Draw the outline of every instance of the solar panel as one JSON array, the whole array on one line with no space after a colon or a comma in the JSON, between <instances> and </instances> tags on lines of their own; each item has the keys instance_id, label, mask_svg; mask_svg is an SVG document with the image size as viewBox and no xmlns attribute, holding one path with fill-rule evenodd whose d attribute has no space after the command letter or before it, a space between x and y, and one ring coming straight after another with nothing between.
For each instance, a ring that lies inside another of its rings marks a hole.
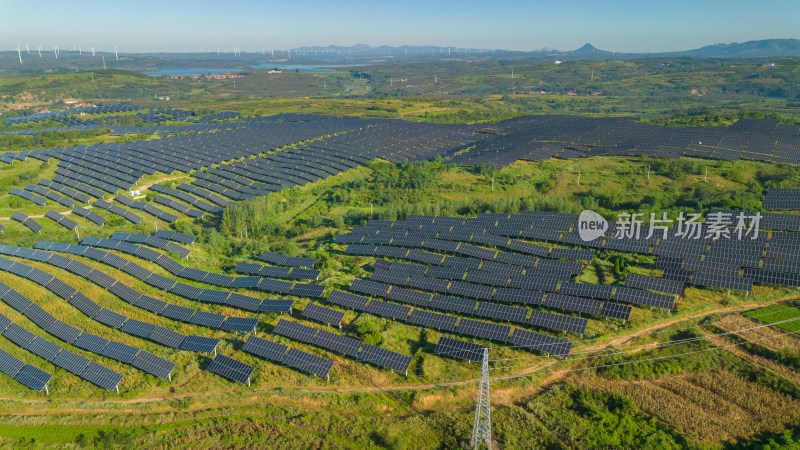
<instances>
[{"instance_id":1,"label":"solar panel","mask_svg":"<svg viewBox=\"0 0 800 450\"><path fill-rule=\"evenodd\" d=\"M43 329L48 328L56 319L50 314L38 305L33 303L23 314L29 319Z\"/></svg>"},{"instance_id":2,"label":"solar panel","mask_svg":"<svg viewBox=\"0 0 800 450\"><path fill-rule=\"evenodd\" d=\"M93 318L93 319L110 327L115 328L120 328L124 322L128 319L127 316L102 308Z\"/></svg>"},{"instance_id":3,"label":"solar panel","mask_svg":"<svg viewBox=\"0 0 800 450\"><path fill-rule=\"evenodd\" d=\"M188 335L181 343L178 348L182 350L203 353L211 353L215 351L220 339L191 335Z\"/></svg>"},{"instance_id":4,"label":"solar panel","mask_svg":"<svg viewBox=\"0 0 800 450\"><path fill-rule=\"evenodd\" d=\"M678 281L655 277L650 277L638 274L629 274L625 279L625 285L630 287L674 294L679 294L682 292L684 284L682 281Z\"/></svg>"},{"instance_id":5,"label":"solar panel","mask_svg":"<svg viewBox=\"0 0 800 450\"><path fill-rule=\"evenodd\" d=\"M236 382L244 384L250 385L250 378L254 370L254 367L223 355L218 355L209 366L208 370Z\"/></svg>"},{"instance_id":6,"label":"solar panel","mask_svg":"<svg viewBox=\"0 0 800 450\"><path fill-rule=\"evenodd\" d=\"M609 300L612 296L613 290L613 286L607 285L602 285L586 283L578 283L567 281L561 283L559 291L560 294L583 297Z\"/></svg>"},{"instance_id":7,"label":"solar panel","mask_svg":"<svg viewBox=\"0 0 800 450\"><path fill-rule=\"evenodd\" d=\"M565 331L583 335L587 324L587 320L582 318L578 318L555 314L542 311L533 310L528 320L529 325L555 330Z\"/></svg>"},{"instance_id":8,"label":"solar panel","mask_svg":"<svg viewBox=\"0 0 800 450\"><path fill-rule=\"evenodd\" d=\"M345 292L333 290L327 298L327 301L344 307L360 311L366 311L366 306L369 300L368 298Z\"/></svg>"},{"instance_id":9,"label":"solar panel","mask_svg":"<svg viewBox=\"0 0 800 450\"><path fill-rule=\"evenodd\" d=\"M90 333L84 332L77 338L73 344L78 347L96 354L101 354L106 345L110 342L108 339L100 337Z\"/></svg>"},{"instance_id":10,"label":"solar panel","mask_svg":"<svg viewBox=\"0 0 800 450\"><path fill-rule=\"evenodd\" d=\"M419 326L453 332L455 328L458 318L454 316L414 309L408 317L408 322Z\"/></svg>"},{"instance_id":11,"label":"solar panel","mask_svg":"<svg viewBox=\"0 0 800 450\"><path fill-rule=\"evenodd\" d=\"M257 318L235 317L229 316L221 326L220 328L227 331L236 331L250 333L254 333L259 322Z\"/></svg>"},{"instance_id":12,"label":"solar panel","mask_svg":"<svg viewBox=\"0 0 800 450\"><path fill-rule=\"evenodd\" d=\"M148 338L152 332L155 325L145 322L134 319L128 319L119 329L124 333L143 338Z\"/></svg>"},{"instance_id":13,"label":"solar panel","mask_svg":"<svg viewBox=\"0 0 800 450\"><path fill-rule=\"evenodd\" d=\"M260 338L254 335L250 335L242 348L243 351L256 355L275 362L282 363L287 352L288 348L287 346Z\"/></svg>"},{"instance_id":14,"label":"solar panel","mask_svg":"<svg viewBox=\"0 0 800 450\"><path fill-rule=\"evenodd\" d=\"M170 378L171 371L175 368L175 364L152 354L142 349L129 364L145 372L160 378L165 379Z\"/></svg>"},{"instance_id":15,"label":"solar panel","mask_svg":"<svg viewBox=\"0 0 800 450\"><path fill-rule=\"evenodd\" d=\"M277 334L296 340L310 344L313 344L316 334L318 330L315 328L300 324L296 322L280 319L278 323L273 330L273 333Z\"/></svg>"},{"instance_id":16,"label":"solar panel","mask_svg":"<svg viewBox=\"0 0 800 450\"><path fill-rule=\"evenodd\" d=\"M396 320L405 320L411 310L411 308L407 306L399 305L378 300L372 299L366 308L366 311L372 314L385 317L389 317Z\"/></svg>"},{"instance_id":17,"label":"solar panel","mask_svg":"<svg viewBox=\"0 0 800 450\"><path fill-rule=\"evenodd\" d=\"M464 314L474 314L477 307L477 301L454 297L446 296L437 294L433 296L430 304L431 308L447 311L456 312Z\"/></svg>"},{"instance_id":18,"label":"solar panel","mask_svg":"<svg viewBox=\"0 0 800 450\"><path fill-rule=\"evenodd\" d=\"M532 305L541 305L545 294L540 291L527 290L510 288L498 288L493 297L493 301Z\"/></svg>"},{"instance_id":19,"label":"solar panel","mask_svg":"<svg viewBox=\"0 0 800 450\"><path fill-rule=\"evenodd\" d=\"M142 295L132 304L135 306L157 314L159 314L167 307L167 303L149 296Z\"/></svg>"},{"instance_id":20,"label":"solar panel","mask_svg":"<svg viewBox=\"0 0 800 450\"><path fill-rule=\"evenodd\" d=\"M102 350L101 355L105 356L114 360L130 364L140 350L139 348L113 341L110 341L106 347Z\"/></svg>"},{"instance_id":21,"label":"solar panel","mask_svg":"<svg viewBox=\"0 0 800 450\"><path fill-rule=\"evenodd\" d=\"M3 333L3 336L10 340L15 344L23 348L27 348L30 343L35 339L36 339L36 335L17 324L12 322L6 329Z\"/></svg>"},{"instance_id":22,"label":"solar panel","mask_svg":"<svg viewBox=\"0 0 800 450\"><path fill-rule=\"evenodd\" d=\"M314 297L321 297L326 286L318 285L304 284L300 283L296 283L291 290L290 294L292 295Z\"/></svg>"},{"instance_id":23,"label":"solar panel","mask_svg":"<svg viewBox=\"0 0 800 450\"><path fill-rule=\"evenodd\" d=\"M25 347L27 350L48 361L52 360L62 348L60 346L40 337L37 337Z\"/></svg>"},{"instance_id":24,"label":"solar panel","mask_svg":"<svg viewBox=\"0 0 800 450\"><path fill-rule=\"evenodd\" d=\"M39 392L48 384L52 377L52 375L32 365L25 364L13 378L30 389Z\"/></svg>"},{"instance_id":25,"label":"solar panel","mask_svg":"<svg viewBox=\"0 0 800 450\"><path fill-rule=\"evenodd\" d=\"M219 328L222 324L225 319L225 315L213 313L198 310L190 319L190 323L191 323L211 328Z\"/></svg>"},{"instance_id":26,"label":"solar panel","mask_svg":"<svg viewBox=\"0 0 800 450\"><path fill-rule=\"evenodd\" d=\"M0 372L1 372L13 378L24 366L26 364L12 355L0 349Z\"/></svg>"},{"instance_id":27,"label":"solar panel","mask_svg":"<svg viewBox=\"0 0 800 450\"><path fill-rule=\"evenodd\" d=\"M483 360L484 351L487 347L468 342L445 337L440 337L438 342L434 350L434 354L443 355L475 362L479 362Z\"/></svg>"},{"instance_id":28,"label":"solar panel","mask_svg":"<svg viewBox=\"0 0 800 450\"><path fill-rule=\"evenodd\" d=\"M227 305L246 310L251 311L257 311L259 306L262 302L260 299L236 293L231 293L226 302Z\"/></svg>"},{"instance_id":29,"label":"solar panel","mask_svg":"<svg viewBox=\"0 0 800 450\"><path fill-rule=\"evenodd\" d=\"M284 358L283 363L290 367L296 368L303 371L323 378L328 379L330 371L333 365L333 361L316 356L290 347L288 352Z\"/></svg>"},{"instance_id":30,"label":"solar panel","mask_svg":"<svg viewBox=\"0 0 800 450\"><path fill-rule=\"evenodd\" d=\"M177 305L173 304L167 304L166 308L159 314L163 316L171 319L185 322L189 322L191 318L194 314L196 310L190 308Z\"/></svg>"},{"instance_id":31,"label":"solar panel","mask_svg":"<svg viewBox=\"0 0 800 450\"><path fill-rule=\"evenodd\" d=\"M74 374L78 375L82 374L90 362L88 359L82 356L65 349L63 349L53 358L52 363L56 366L64 369Z\"/></svg>"},{"instance_id":32,"label":"solar panel","mask_svg":"<svg viewBox=\"0 0 800 450\"><path fill-rule=\"evenodd\" d=\"M83 378L102 388L110 391L117 388L123 377L123 375L118 373L99 364L91 362L80 375Z\"/></svg>"},{"instance_id":33,"label":"solar panel","mask_svg":"<svg viewBox=\"0 0 800 450\"><path fill-rule=\"evenodd\" d=\"M0 314L0 333L2 333L12 322L8 317L2 314Z\"/></svg>"},{"instance_id":34,"label":"solar panel","mask_svg":"<svg viewBox=\"0 0 800 450\"><path fill-rule=\"evenodd\" d=\"M86 297L82 294L78 294L73 297L69 300L69 303L81 311L89 317L92 317L100 311L102 307Z\"/></svg>"},{"instance_id":35,"label":"solar panel","mask_svg":"<svg viewBox=\"0 0 800 450\"><path fill-rule=\"evenodd\" d=\"M294 301L292 300L284 300L264 299L259 305L256 312L263 312L286 313L291 313Z\"/></svg>"},{"instance_id":36,"label":"solar panel","mask_svg":"<svg viewBox=\"0 0 800 450\"><path fill-rule=\"evenodd\" d=\"M457 331L462 334L503 342L506 342L511 332L511 327L503 325L501 325L469 319L461 319L457 326Z\"/></svg>"},{"instance_id":37,"label":"solar panel","mask_svg":"<svg viewBox=\"0 0 800 450\"><path fill-rule=\"evenodd\" d=\"M50 282L45 287L63 299L68 300L78 292L75 289L57 278L55 278Z\"/></svg>"},{"instance_id":38,"label":"solar panel","mask_svg":"<svg viewBox=\"0 0 800 450\"><path fill-rule=\"evenodd\" d=\"M409 366L412 360L412 357L367 344L365 343L358 356L361 361L368 362L398 372L406 374Z\"/></svg>"},{"instance_id":39,"label":"solar panel","mask_svg":"<svg viewBox=\"0 0 800 450\"><path fill-rule=\"evenodd\" d=\"M601 316L619 319L625 321L629 319L633 307L626 305L621 305L616 303L610 302L604 302L603 305L598 313Z\"/></svg>"},{"instance_id":40,"label":"solar panel","mask_svg":"<svg viewBox=\"0 0 800 450\"><path fill-rule=\"evenodd\" d=\"M528 308L517 307L485 302L479 302L476 315L494 319L500 321L525 323L528 313Z\"/></svg>"},{"instance_id":41,"label":"solar panel","mask_svg":"<svg viewBox=\"0 0 800 450\"><path fill-rule=\"evenodd\" d=\"M556 338L522 329L515 329L509 341L512 345L539 351L544 352L548 354L566 357L568 356L572 346L572 342L565 340Z\"/></svg>"},{"instance_id":42,"label":"solar panel","mask_svg":"<svg viewBox=\"0 0 800 450\"><path fill-rule=\"evenodd\" d=\"M48 327L45 331L49 333L63 341L68 343L72 343L80 335L82 331L74 327L59 320L56 321Z\"/></svg>"},{"instance_id":43,"label":"solar panel","mask_svg":"<svg viewBox=\"0 0 800 450\"><path fill-rule=\"evenodd\" d=\"M652 306L671 310L673 308L675 300L675 295L670 295L662 294L623 287L616 287L614 294L614 299L624 302L648 306Z\"/></svg>"},{"instance_id":44,"label":"solar panel","mask_svg":"<svg viewBox=\"0 0 800 450\"><path fill-rule=\"evenodd\" d=\"M162 345L172 348L178 348L185 338L186 336L160 326L155 325L148 338L149 339Z\"/></svg>"},{"instance_id":45,"label":"solar panel","mask_svg":"<svg viewBox=\"0 0 800 450\"><path fill-rule=\"evenodd\" d=\"M594 315L598 314L601 306L601 302L597 300L566 295L555 293L548 293L545 299L544 304L546 307Z\"/></svg>"},{"instance_id":46,"label":"solar panel","mask_svg":"<svg viewBox=\"0 0 800 450\"><path fill-rule=\"evenodd\" d=\"M432 294L412 290L396 286L392 286L391 290L386 295L387 298L400 302L420 306L427 306L430 302Z\"/></svg>"},{"instance_id":47,"label":"solar panel","mask_svg":"<svg viewBox=\"0 0 800 450\"><path fill-rule=\"evenodd\" d=\"M204 289L200 294L198 298L199 301L204 302L218 304L225 304L228 298L232 294L229 292L207 289Z\"/></svg>"},{"instance_id":48,"label":"solar panel","mask_svg":"<svg viewBox=\"0 0 800 450\"><path fill-rule=\"evenodd\" d=\"M168 291L176 282L173 280L160 275L154 273L145 280L146 283L159 288L163 290Z\"/></svg>"},{"instance_id":49,"label":"solar panel","mask_svg":"<svg viewBox=\"0 0 800 450\"><path fill-rule=\"evenodd\" d=\"M28 299L21 294L13 290L11 290L2 297L2 300L17 311L22 312L29 308L33 303Z\"/></svg>"},{"instance_id":50,"label":"solar panel","mask_svg":"<svg viewBox=\"0 0 800 450\"><path fill-rule=\"evenodd\" d=\"M362 345L362 342L356 339L340 335L324 330L320 330L314 339L314 345L347 355L352 357L356 357Z\"/></svg>"},{"instance_id":51,"label":"solar panel","mask_svg":"<svg viewBox=\"0 0 800 450\"><path fill-rule=\"evenodd\" d=\"M267 279L262 279L258 285L258 289L263 291L270 292L285 294L289 292L292 287L292 283L284 281Z\"/></svg>"},{"instance_id":52,"label":"solar panel","mask_svg":"<svg viewBox=\"0 0 800 450\"><path fill-rule=\"evenodd\" d=\"M310 319L326 323L341 328L341 322L344 316L343 312L338 311L318 305L311 303L309 303L303 311L303 316Z\"/></svg>"}]
</instances>

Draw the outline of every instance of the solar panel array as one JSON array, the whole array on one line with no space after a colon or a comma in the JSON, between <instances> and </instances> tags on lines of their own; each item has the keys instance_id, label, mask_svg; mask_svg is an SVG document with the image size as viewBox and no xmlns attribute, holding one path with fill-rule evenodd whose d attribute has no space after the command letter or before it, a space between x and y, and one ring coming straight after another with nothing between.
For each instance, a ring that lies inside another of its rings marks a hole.
<instances>
[{"instance_id":1,"label":"solar panel array","mask_svg":"<svg viewBox=\"0 0 800 450\"><path fill-rule=\"evenodd\" d=\"M224 304L238 308L256 312L290 312L293 304L292 300L259 299L232 292L198 288L181 283L147 270L135 263L107 252L83 245L73 245L69 247L47 241L41 241L36 245L36 249L52 249L55 244L59 251L66 251L89 258L127 272L148 284L193 300ZM113 249L148 259L173 274L184 278L224 287L231 287L236 280L235 278L182 266L167 256L133 244L120 245L121 241L108 239L88 238L83 241L98 247ZM296 295L309 296L320 296L325 286L296 283L287 287L286 292ZM260 283L256 287L262 290L272 291ZM146 257L150 251L151 258Z\"/></svg>"},{"instance_id":2,"label":"solar panel array","mask_svg":"<svg viewBox=\"0 0 800 450\"><path fill-rule=\"evenodd\" d=\"M172 319L223 330L249 332L257 326L258 319L206 313L202 311L170 304L144 295L104 273L78 261L65 258L66 263L64 268L95 283L116 295L129 304ZM293 301L277 300L260 300L227 292L201 289L177 282L170 292L198 301L211 301L205 299L212 293L220 293L224 295L216 298L212 303L219 303L234 306L250 306L255 311L289 312ZM63 244L41 241L34 247L38 249L46 249L82 255L87 248L79 245ZM51 253L39 250L29 256L53 265L54 255L47 258ZM137 271L130 270L133 263L128 263L123 269L140 279L147 278L146 271L139 266ZM8 254L18 248L11 246L0 247L0 253ZM237 301L238 297L230 298L235 295L253 300L250 305Z\"/></svg>"},{"instance_id":3,"label":"solar panel array","mask_svg":"<svg viewBox=\"0 0 800 450\"><path fill-rule=\"evenodd\" d=\"M273 333L304 343L313 345L383 367L399 372L406 373L412 357L362 343L360 340L340 335L295 322L281 319L275 327ZM291 366L288 361L282 361ZM291 355L293 349L288 351ZM298 367L302 370L311 371Z\"/></svg>"},{"instance_id":4,"label":"solar panel array","mask_svg":"<svg viewBox=\"0 0 800 450\"><path fill-rule=\"evenodd\" d=\"M254 369L254 367L229 357L222 355L217 355L211 363L208 368L209 371L220 375L233 381L234 381L250 386L250 378Z\"/></svg>"},{"instance_id":5,"label":"solar panel array","mask_svg":"<svg viewBox=\"0 0 800 450\"><path fill-rule=\"evenodd\" d=\"M762 206L764 209L779 210L800 210L800 189L794 188L771 188L766 194Z\"/></svg>"},{"instance_id":6,"label":"solar panel array","mask_svg":"<svg viewBox=\"0 0 800 450\"><path fill-rule=\"evenodd\" d=\"M70 219L50 209L45 215L45 217L68 229L72 231L77 230L78 224Z\"/></svg>"},{"instance_id":7,"label":"solar panel array","mask_svg":"<svg viewBox=\"0 0 800 450\"><path fill-rule=\"evenodd\" d=\"M93 383L106 390L115 390L122 379L123 375L78 355L34 334L14 323L7 317L0 313L0 331L3 336L22 348L59 367L63 368L84 379ZM4 351L0 351L0 370L35 391L42 391L53 376L33 366L25 364ZM82 333L72 344L96 354L108 357L123 362L128 362L119 357L117 353L105 350L111 341L102 339L87 333ZM2 284L3 298L4 302L9 294L21 295ZM30 309L36 304L30 304L26 310L18 311L32 320ZM115 342L116 346L125 346ZM84 335L88 337L81 340Z\"/></svg>"},{"instance_id":8,"label":"solar panel array","mask_svg":"<svg viewBox=\"0 0 800 450\"><path fill-rule=\"evenodd\" d=\"M19 212L12 213L11 219L21 223L35 233L40 233L43 229L41 225L31 218L26 215Z\"/></svg>"}]
</instances>

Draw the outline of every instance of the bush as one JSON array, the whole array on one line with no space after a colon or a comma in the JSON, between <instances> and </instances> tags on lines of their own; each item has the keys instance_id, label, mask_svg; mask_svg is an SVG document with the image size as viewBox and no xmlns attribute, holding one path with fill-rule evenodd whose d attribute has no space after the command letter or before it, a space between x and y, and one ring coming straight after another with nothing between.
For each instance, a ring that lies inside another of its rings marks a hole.
<instances>
[{"instance_id":1,"label":"bush","mask_svg":"<svg viewBox=\"0 0 800 450\"><path fill-rule=\"evenodd\" d=\"M382 336L380 332L380 327L378 323L374 321L368 320L361 323L358 327L358 332L360 336L364 343L371 345L376 346L380 344L382 340Z\"/></svg>"}]
</instances>

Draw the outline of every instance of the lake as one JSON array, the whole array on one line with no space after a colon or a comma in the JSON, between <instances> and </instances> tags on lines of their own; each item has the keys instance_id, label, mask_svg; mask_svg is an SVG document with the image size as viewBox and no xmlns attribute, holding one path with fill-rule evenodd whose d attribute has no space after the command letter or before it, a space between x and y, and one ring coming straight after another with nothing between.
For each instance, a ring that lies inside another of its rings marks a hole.
<instances>
[{"instance_id":1,"label":"lake","mask_svg":"<svg viewBox=\"0 0 800 450\"><path fill-rule=\"evenodd\" d=\"M163 69L152 69L145 74L149 76L183 76L228 73L238 72L242 69L193 68L167 68ZM333 68L338 66L291 65L282 64L261 64L250 67L254 69L275 69L283 71L296 71L312 73L325 73L336 72Z\"/></svg>"},{"instance_id":2,"label":"lake","mask_svg":"<svg viewBox=\"0 0 800 450\"><path fill-rule=\"evenodd\" d=\"M283 71L296 71L314 73L325 73L336 72L331 68L337 66L325 66L303 65L297 65L275 64L266 63L250 67L254 69L275 69Z\"/></svg>"},{"instance_id":3,"label":"lake","mask_svg":"<svg viewBox=\"0 0 800 450\"><path fill-rule=\"evenodd\" d=\"M165 69L156 69L145 74L149 76L175 76L194 75L215 74L224 73L239 72L241 69L226 69L204 68L169 68Z\"/></svg>"}]
</instances>

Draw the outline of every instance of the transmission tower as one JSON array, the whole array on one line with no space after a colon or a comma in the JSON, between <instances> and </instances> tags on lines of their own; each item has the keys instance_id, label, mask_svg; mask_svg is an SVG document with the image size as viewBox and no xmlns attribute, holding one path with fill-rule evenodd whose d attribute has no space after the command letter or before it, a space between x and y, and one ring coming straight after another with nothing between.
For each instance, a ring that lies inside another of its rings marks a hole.
<instances>
[{"instance_id":1,"label":"transmission tower","mask_svg":"<svg viewBox=\"0 0 800 450\"><path fill-rule=\"evenodd\" d=\"M482 441L488 449L491 449L491 421L490 398L489 369L489 348L485 348L483 356L481 378L479 389L475 415L473 433L471 443L475 449L479 448Z\"/></svg>"}]
</instances>

